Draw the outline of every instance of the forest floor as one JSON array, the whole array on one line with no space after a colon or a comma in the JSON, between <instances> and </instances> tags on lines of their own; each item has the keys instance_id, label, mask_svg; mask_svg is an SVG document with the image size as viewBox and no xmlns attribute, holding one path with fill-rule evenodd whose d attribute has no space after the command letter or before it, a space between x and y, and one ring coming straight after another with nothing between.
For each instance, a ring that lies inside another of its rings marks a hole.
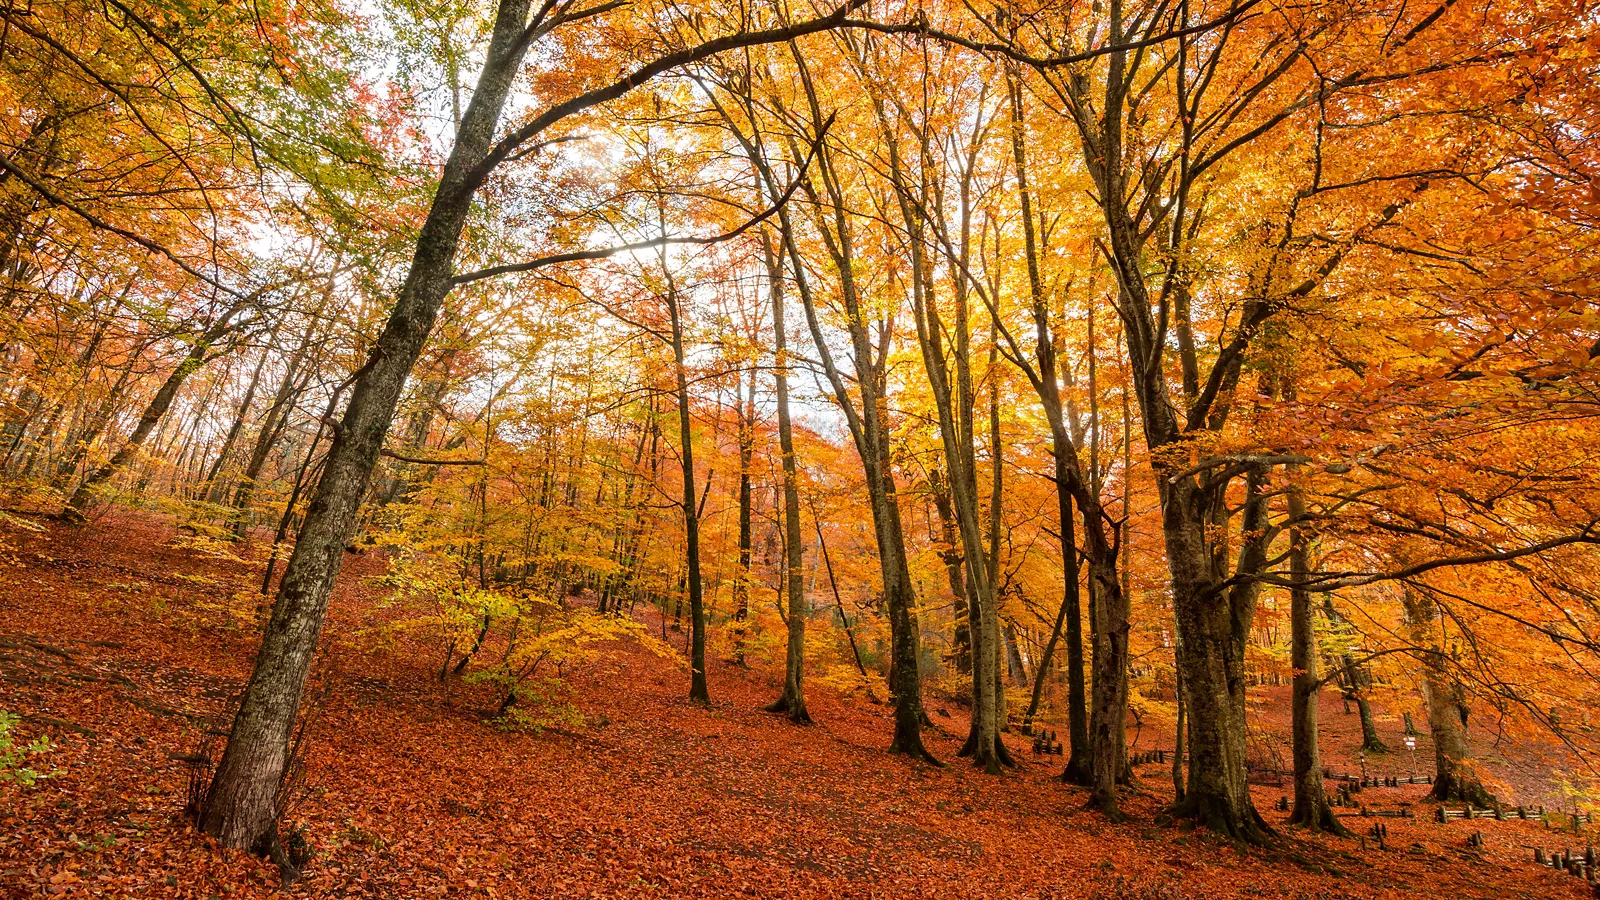
<instances>
[{"instance_id":1,"label":"forest floor","mask_svg":"<svg viewBox=\"0 0 1600 900\"><path fill-rule=\"evenodd\" d=\"M286 894L298 897L1101 897L1106 898L1593 897L1581 881L1532 865L1531 847L1581 847L1595 835L1560 835L1535 822L1433 822L1419 786L1364 793L1375 807L1415 802L1417 818L1392 820L1384 848L1371 838L1313 839L1285 827L1278 847L1248 851L1193 832L1151 824L1171 788L1164 766L1141 767L1144 789L1126 803L1131 822L1116 826L1083 809L1084 793L1056 782L1060 758L1032 756L1025 736L1008 738L1020 769L1005 777L985 777L954 758L965 714L953 707L928 738L945 769L912 763L886 752L887 709L816 688L808 694L816 725L802 729L759 709L778 692L778 673L714 662L709 673L714 702L708 710L687 702L685 671L630 645L618 644L570 679L587 724L570 732L507 733L487 722L484 687L437 681L440 652L407 639L381 640L383 625L418 612L389 605L369 577L383 572L383 558L374 552L349 557L331 608L305 795L294 811L316 853L306 873ZM0 708L20 715L19 736L49 735L54 747L35 766L56 772L33 788L0 783L0 897L265 897L277 894L277 870L259 859L217 849L182 816L190 770L183 758L212 742L248 672L255 645L253 592L260 568L187 547L170 521L117 513L80 530L48 524L40 531L0 526ZM1269 822L1282 826L1278 787L1262 786L1255 801ZM1339 716L1336 697L1324 718L1346 738L1352 717ZM1483 832L1483 850L1466 846L1472 831ZM1346 818L1358 833L1378 820Z\"/></svg>"}]
</instances>

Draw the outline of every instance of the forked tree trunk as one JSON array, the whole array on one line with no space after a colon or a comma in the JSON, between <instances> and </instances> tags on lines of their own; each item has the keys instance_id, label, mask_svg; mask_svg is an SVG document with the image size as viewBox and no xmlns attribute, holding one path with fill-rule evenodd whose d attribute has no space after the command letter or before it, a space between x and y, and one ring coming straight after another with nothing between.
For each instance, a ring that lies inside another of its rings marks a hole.
<instances>
[{"instance_id":1,"label":"forked tree trunk","mask_svg":"<svg viewBox=\"0 0 1600 900\"><path fill-rule=\"evenodd\" d=\"M1271 832L1251 801L1247 777L1245 697L1247 683L1244 657L1254 613L1257 587L1227 589L1215 572L1212 549L1205 533L1214 516L1214 504L1225 502L1219 490L1208 491L1191 477L1171 481L1158 469L1163 485L1163 528L1173 592L1179 663L1183 671L1188 722L1189 768L1184 798L1169 811L1175 817L1192 818L1211 831L1258 844L1267 840ZM1244 533L1264 533L1267 523L1257 475L1252 475L1244 522Z\"/></svg>"},{"instance_id":2,"label":"forked tree trunk","mask_svg":"<svg viewBox=\"0 0 1600 900\"><path fill-rule=\"evenodd\" d=\"M1435 776L1430 798L1443 802L1462 802L1484 807L1496 806L1496 799L1472 772L1471 747L1467 732L1469 710L1463 685L1450 673L1448 657L1437 622L1438 604L1407 586L1402 597L1412 638L1421 655L1424 694L1435 752Z\"/></svg>"}]
</instances>

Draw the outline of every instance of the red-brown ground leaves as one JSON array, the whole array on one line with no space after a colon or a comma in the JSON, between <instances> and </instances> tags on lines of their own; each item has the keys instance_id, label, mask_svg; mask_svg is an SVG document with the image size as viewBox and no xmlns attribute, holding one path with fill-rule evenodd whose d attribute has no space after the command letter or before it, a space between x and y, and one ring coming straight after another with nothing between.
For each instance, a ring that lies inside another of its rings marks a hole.
<instances>
[{"instance_id":1,"label":"red-brown ground leaves","mask_svg":"<svg viewBox=\"0 0 1600 900\"><path fill-rule=\"evenodd\" d=\"M486 721L487 690L457 682L446 692L436 678L441 654L421 639L374 640L371 626L409 613L375 603L383 593L364 579L383 571L383 560L373 553L349 556L330 614L321 680L327 686L311 740L308 789L293 814L316 850L312 865L288 894L309 897L1153 897L1588 897L1580 881L1532 866L1531 846L1582 846L1583 838L1559 838L1533 823L1450 823L1391 820L1387 850L1359 840L1305 840L1294 832L1278 851L1248 852L1150 823L1167 792L1164 766L1142 769L1149 792L1128 802L1134 823L1116 827L1081 809L1084 794L1052 780L1061 762L1029 756L1024 738L1012 737L1023 768L1015 777L987 778L954 759L964 716L954 708L929 743L950 768L930 769L886 753L887 710L815 688L808 699L819 725L801 729L757 710L777 692L777 673L713 665L711 710L688 704L685 675L665 661L623 644L571 677L572 697L592 724L576 733L504 733ZM22 715L21 736L49 735L56 745L42 766L60 771L34 788L0 785L0 896L265 897L277 892L277 871L261 860L222 851L187 827L182 812L189 772L182 757L206 746L247 673L255 642L247 598L260 569L175 546L171 524L122 515L80 530L7 531L7 563L0 571L0 707ZM1278 789L1263 788L1257 801L1273 823ZM1465 847L1471 830L1482 830L1489 846L1481 853ZM1421 794L1420 787L1386 791L1391 803Z\"/></svg>"}]
</instances>

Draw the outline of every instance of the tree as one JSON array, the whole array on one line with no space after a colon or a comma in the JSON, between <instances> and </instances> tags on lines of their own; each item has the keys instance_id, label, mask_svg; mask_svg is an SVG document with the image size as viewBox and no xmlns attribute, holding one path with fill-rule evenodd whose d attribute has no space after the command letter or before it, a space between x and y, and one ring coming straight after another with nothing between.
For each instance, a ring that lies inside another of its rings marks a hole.
<instances>
[{"instance_id":1,"label":"tree","mask_svg":"<svg viewBox=\"0 0 1600 900\"><path fill-rule=\"evenodd\" d=\"M549 1L534 11L529 0L500 0L485 61L417 239L415 256L384 330L362 367L353 376L350 396L278 592L257 659L200 817L202 828L229 846L270 851L276 844L276 791L287 762L292 730L334 579L407 377L437 317L444 298L461 278L452 274L453 263L474 197L493 171L530 142L564 120L623 95L665 71L741 47L790 40L833 27L855 6L847 4L828 16L764 30L743 31L665 53L631 69L627 75L548 106L497 141L495 135L516 74L532 44L559 28L609 13L617 4L583 7Z\"/></svg>"}]
</instances>

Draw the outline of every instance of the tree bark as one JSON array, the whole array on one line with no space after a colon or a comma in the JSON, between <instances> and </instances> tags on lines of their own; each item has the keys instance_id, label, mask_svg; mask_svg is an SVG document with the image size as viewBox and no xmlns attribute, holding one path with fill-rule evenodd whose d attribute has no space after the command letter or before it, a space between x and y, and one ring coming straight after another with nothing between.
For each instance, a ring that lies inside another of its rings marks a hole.
<instances>
[{"instance_id":1,"label":"tree bark","mask_svg":"<svg viewBox=\"0 0 1600 900\"><path fill-rule=\"evenodd\" d=\"M682 499L686 547L686 583L691 617L690 642L691 685L689 695L692 701L710 704L706 676L706 626L700 558L699 511L695 487L695 470L682 315L676 287L669 284L667 300L670 322L680 440L680 456L683 486Z\"/></svg>"},{"instance_id":2,"label":"tree bark","mask_svg":"<svg viewBox=\"0 0 1600 900\"><path fill-rule=\"evenodd\" d=\"M1248 580L1230 589L1220 585L1210 543L1205 533L1224 500L1218 487L1209 491L1191 478L1171 480L1158 471L1164 486L1163 527L1174 594L1174 613L1179 634L1178 657L1183 672L1188 721L1189 767L1185 796L1168 813L1175 817L1192 818L1208 829L1241 840L1262 844L1272 833L1251 802L1246 771L1245 654L1259 586ZM1242 530L1247 534L1265 534L1267 526L1260 475L1250 474ZM1264 549L1247 541L1240 549L1240 568L1248 573L1264 562Z\"/></svg>"},{"instance_id":3,"label":"tree bark","mask_svg":"<svg viewBox=\"0 0 1600 900\"><path fill-rule=\"evenodd\" d=\"M783 527L788 593L787 638L785 661L785 683L782 695L767 709L786 713L792 722L808 724L812 721L804 700L803 684L805 630L808 608L803 578L803 553L799 505L798 476L789 403L788 371L789 367L784 300L778 257L763 234L763 249L768 271L773 315L777 415L783 478Z\"/></svg>"},{"instance_id":4,"label":"tree bark","mask_svg":"<svg viewBox=\"0 0 1600 900\"><path fill-rule=\"evenodd\" d=\"M1467 733L1469 710L1463 685L1450 673L1448 653L1444 646L1436 618L1440 611L1437 603L1409 586L1404 588L1403 603L1412 638L1421 656L1423 681L1422 685L1435 751L1435 776L1430 798L1440 801L1462 802L1484 807L1494 806L1498 802L1471 770L1471 745Z\"/></svg>"},{"instance_id":5,"label":"tree bark","mask_svg":"<svg viewBox=\"0 0 1600 900\"><path fill-rule=\"evenodd\" d=\"M479 178L472 173L487 157L509 88L524 53L529 0L501 0L485 64L418 240L412 265L383 333L356 378L351 400L340 423L283 579L228 741L200 814L200 828L228 846L270 853L277 844L278 790L289 761L290 742L312 656L318 642L328 599L402 390L451 285L452 263Z\"/></svg>"},{"instance_id":6,"label":"tree bark","mask_svg":"<svg viewBox=\"0 0 1600 900\"><path fill-rule=\"evenodd\" d=\"M1320 678L1318 672L1319 657L1314 624L1314 609L1307 581L1311 574L1310 537L1305 526L1299 523L1305 518L1305 506L1299 486L1290 486L1287 507L1290 525L1291 577L1295 583L1291 588L1291 664L1294 672L1291 705L1294 802L1289 822L1314 830L1344 835L1346 831L1335 816L1326 795L1318 732Z\"/></svg>"}]
</instances>

